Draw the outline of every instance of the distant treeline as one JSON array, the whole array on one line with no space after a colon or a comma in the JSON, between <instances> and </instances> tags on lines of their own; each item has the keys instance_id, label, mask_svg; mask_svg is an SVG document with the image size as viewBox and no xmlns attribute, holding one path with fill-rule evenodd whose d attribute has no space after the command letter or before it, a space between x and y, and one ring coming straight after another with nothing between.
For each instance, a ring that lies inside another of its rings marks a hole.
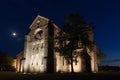
<instances>
[{"instance_id":1,"label":"distant treeline","mask_svg":"<svg viewBox=\"0 0 120 80\"><path fill-rule=\"evenodd\" d=\"M120 72L120 67L118 66L111 66L105 65L107 66L99 66L99 71L105 72L103 71L112 72Z\"/></svg>"}]
</instances>

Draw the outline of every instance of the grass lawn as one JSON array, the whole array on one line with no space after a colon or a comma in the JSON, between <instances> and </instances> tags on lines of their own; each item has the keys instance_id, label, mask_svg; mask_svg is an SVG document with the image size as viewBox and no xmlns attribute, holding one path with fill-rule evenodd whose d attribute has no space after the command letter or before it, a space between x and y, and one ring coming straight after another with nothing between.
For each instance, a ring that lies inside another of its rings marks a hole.
<instances>
[{"instance_id":1,"label":"grass lawn","mask_svg":"<svg viewBox=\"0 0 120 80\"><path fill-rule=\"evenodd\" d=\"M52 74L44 74L46 73L42 74L26 74L11 72L0 72L0 80L120 80L120 73L118 72L111 72L97 73L73 73L75 74L68 73L64 73L60 74L56 73Z\"/></svg>"}]
</instances>

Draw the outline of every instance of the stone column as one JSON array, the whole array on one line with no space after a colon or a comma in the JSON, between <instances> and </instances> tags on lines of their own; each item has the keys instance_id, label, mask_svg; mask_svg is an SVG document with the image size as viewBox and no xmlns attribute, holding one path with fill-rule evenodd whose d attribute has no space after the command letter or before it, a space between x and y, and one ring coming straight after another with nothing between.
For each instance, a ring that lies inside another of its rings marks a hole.
<instances>
[{"instance_id":1,"label":"stone column","mask_svg":"<svg viewBox=\"0 0 120 80\"><path fill-rule=\"evenodd\" d=\"M30 57L29 50L30 44L29 46L30 40L30 36L26 35L25 37L24 50L24 58L25 58L23 66L24 66L23 69L24 67L23 71L24 69L24 73L29 72L30 69L29 68L30 63L29 65L30 60L29 62Z\"/></svg>"},{"instance_id":2,"label":"stone column","mask_svg":"<svg viewBox=\"0 0 120 80\"><path fill-rule=\"evenodd\" d=\"M92 72L94 72L94 73L98 72L98 70L97 59L96 46L94 46L94 50L90 53L92 54L91 57L91 62Z\"/></svg>"}]
</instances>

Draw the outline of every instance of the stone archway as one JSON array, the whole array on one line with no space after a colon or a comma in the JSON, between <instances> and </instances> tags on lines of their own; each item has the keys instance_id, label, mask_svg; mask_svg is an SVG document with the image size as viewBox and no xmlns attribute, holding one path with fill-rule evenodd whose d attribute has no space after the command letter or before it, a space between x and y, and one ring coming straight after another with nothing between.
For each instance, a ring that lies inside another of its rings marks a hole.
<instances>
[{"instance_id":1,"label":"stone archway","mask_svg":"<svg viewBox=\"0 0 120 80\"><path fill-rule=\"evenodd\" d=\"M91 72L91 57L84 49L81 54L82 62L81 66L82 64L82 67L83 72Z\"/></svg>"}]
</instances>

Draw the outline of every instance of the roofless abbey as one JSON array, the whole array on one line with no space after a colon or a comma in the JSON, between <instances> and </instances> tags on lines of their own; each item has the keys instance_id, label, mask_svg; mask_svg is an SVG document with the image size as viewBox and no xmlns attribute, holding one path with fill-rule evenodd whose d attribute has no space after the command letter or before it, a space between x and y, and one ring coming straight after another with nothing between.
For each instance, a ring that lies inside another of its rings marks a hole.
<instances>
[{"instance_id":1,"label":"roofless abbey","mask_svg":"<svg viewBox=\"0 0 120 80\"><path fill-rule=\"evenodd\" d=\"M71 67L68 63L66 59L63 55L60 55L60 53L54 50L54 46L55 47L60 45L54 40L56 40L55 38L58 34L61 29L49 19L38 15L30 26L30 28L29 26L30 31L25 37L24 48L23 52L22 52L17 55L17 72L33 73L37 73L54 72L71 72ZM80 56L76 57L77 63L75 62L73 62L73 66L74 72L82 72L86 71L87 67L90 67L90 70L93 72L98 72L97 58L96 47L96 43L93 47L95 48L91 51L87 50L87 53L90 58L88 59L83 58ZM91 27L86 27L88 34L89 40L93 42L94 41L93 34L94 34ZM80 48L77 49L73 51L73 53L75 52L79 52L79 53L83 50ZM88 65L86 65L85 62L88 61L91 63ZM49 40L50 37L53 37L52 41ZM80 42L78 42L79 47L80 46ZM69 42L70 41L66 42L69 43Z\"/></svg>"}]
</instances>

